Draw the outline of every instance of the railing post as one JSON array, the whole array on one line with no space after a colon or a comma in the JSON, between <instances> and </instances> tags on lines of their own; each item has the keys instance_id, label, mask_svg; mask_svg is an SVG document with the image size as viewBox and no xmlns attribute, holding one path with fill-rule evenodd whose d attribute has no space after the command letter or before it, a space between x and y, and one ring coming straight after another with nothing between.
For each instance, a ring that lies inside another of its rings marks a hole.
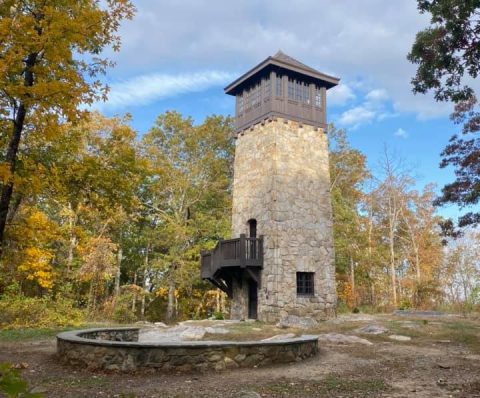
<instances>
[{"instance_id":1,"label":"railing post","mask_svg":"<svg viewBox=\"0 0 480 398\"><path fill-rule=\"evenodd\" d=\"M241 268L245 268L246 266L246 235L244 234L240 234L240 260Z\"/></svg>"}]
</instances>

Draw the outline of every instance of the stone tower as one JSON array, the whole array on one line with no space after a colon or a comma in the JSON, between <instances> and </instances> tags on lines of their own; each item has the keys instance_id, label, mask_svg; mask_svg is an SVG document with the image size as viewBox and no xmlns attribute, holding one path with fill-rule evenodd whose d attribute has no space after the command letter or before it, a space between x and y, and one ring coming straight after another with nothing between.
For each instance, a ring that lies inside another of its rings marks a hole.
<instances>
[{"instance_id":1,"label":"stone tower","mask_svg":"<svg viewBox=\"0 0 480 398\"><path fill-rule=\"evenodd\" d=\"M237 136L235 153L232 218L232 239L219 242L213 252L202 254L202 276L227 292L231 300L231 318L236 319L255 318L268 322L275 322L288 315L307 316L319 320L335 316L336 295L328 155L326 129L326 90L338 84L338 79L319 72L278 51L225 88L225 93L236 96L236 130Z\"/></svg>"}]
</instances>

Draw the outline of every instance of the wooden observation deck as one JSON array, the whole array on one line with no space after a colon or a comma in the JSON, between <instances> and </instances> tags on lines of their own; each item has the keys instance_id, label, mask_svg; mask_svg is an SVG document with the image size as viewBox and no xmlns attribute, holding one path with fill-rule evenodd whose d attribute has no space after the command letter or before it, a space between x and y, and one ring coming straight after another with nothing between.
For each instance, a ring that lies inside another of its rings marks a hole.
<instances>
[{"instance_id":1,"label":"wooden observation deck","mask_svg":"<svg viewBox=\"0 0 480 398\"><path fill-rule=\"evenodd\" d=\"M241 234L240 238L225 240L220 240L212 251L201 253L201 278L207 280L225 292L230 298L232 294L232 279L235 278L240 281L243 273L247 272L254 281L259 285L260 283L259 279L260 271L263 267L263 236L256 238L247 238L245 234Z\"/></svg>"}]
</instances>

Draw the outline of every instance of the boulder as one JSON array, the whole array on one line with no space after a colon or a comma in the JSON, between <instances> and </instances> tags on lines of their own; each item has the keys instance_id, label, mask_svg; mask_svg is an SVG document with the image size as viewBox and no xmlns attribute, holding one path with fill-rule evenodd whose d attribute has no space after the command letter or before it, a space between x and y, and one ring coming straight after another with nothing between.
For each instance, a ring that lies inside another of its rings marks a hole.
<instances>
[{"instance_id":1,"label":"boulder","mask_svg":"<svg viewBox=\"0 0 480 398\"><path fill-rule=\"evenodd\" d=\"M288 315L280 320L277 326L283 328L299 328L304 329L313 328L318 326L318 322L310 317L301 317L293 315Z\"/></svg>"},{"instance_id":2,"label":"boulder","mask_svg":"<svg viewBox=\"0 0 480 398\"><path fill-rule=\"evenodd\" d=\"M356 336L348 335L333 333L326 334L322 334L318 335L319 342L321 341L332 344L353 344L374 345L370 341Z\"/></svg>"},{"instance_id":3,"label":"boulder","mask_svg":"<svg viewBox=\"0 0 480 398\"><path fill-rule=\"evenodd\" d=\"M412 337L400 335L390 335L389 338L393 340L405 342L406 341L410 341Z\"/></svg>"},{"instance_id":4,"label":"boulder","mask_svg":"<svg viewBox=\"0 0 480 398\"><path fill-rule=\"evenodd\" d=\"M221 327L206 327L205 330L206 333L213 334L228 334L229 332L229 330L225 328Z\"/></svg>"},{"instance_id":5,"label":"boulder","mask_svg":"<svg viewBox=\"0 0 480 398\"><path fill-rule=\"evenodd\" d=\"M355 332L365 334L369 334L376 335L385 333L389 330L384 327L380 325L368 325L366 326L365 326L355 330Z\"/></svg>"},{"instance_id":6,"label":"boulder","mask_svg":"<svg viewBox=\"0 0 480 398\"><path fill-rule=\"evenodd\" d=\"M200 340L204 337L205 333L206 333L205 328L196 326L197 327L188 327L183 331L180 334L180 339L183 340Z\"/></svg>"}]
</instances>

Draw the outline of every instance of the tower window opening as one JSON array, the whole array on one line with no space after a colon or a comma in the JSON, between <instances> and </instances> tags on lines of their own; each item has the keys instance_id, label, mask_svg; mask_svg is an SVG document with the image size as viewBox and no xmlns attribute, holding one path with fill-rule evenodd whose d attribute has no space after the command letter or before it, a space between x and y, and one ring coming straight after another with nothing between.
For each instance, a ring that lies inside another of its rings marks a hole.
<instances>
[{"instance_id":1,"label":"tower window opening","mask_svg":"<svg viewBox=\"0 0 480 398\"><path fill-rule=\"evenodd\" d=\"M314 294L314 272L298 272L296 273L297 285L297 295L300 296L313 296Z\"/></svg>"},{"instance_id":2,"label":"tower window opening","mask_svg":"<svg viewBox=\"0 0 480 398\"><path fill-rule=\"evenodd\" d=\"M295 100L301 102L302 100L302 83L297 81L295 83Z\"/></svg>"},{"instance_id":3,"label":"tower window opening","mask_svg":"<svg viewBox=\"0 0 480 398\"><path fill-rule=\"evenodd\" d=\"M322 95L321 91L319 87L316 87L315 90L315 106L320 108L321 106L322 108Z\"/></svg>"},{"instance_id":4,"label":"tower window opening","mask_svg":"<svg viewBox=\"0 0 480 398\"><path fill-rule=\"evenodd\" d=\"M265 87L264 96L264 101L266 101L270 99L271 95L271 82L270 78L266 78L264 81L264 89Z\"/></svg>"},{"instance_id":5,"label":"tower window opening","mask_svg":"<svg viewBox=\"0 0 480 398\"><path fill-rule=\"evenodd\" d=\"M257 236L257 222L255 219L251 219L248 221L249 233L249 237L252 238L256 238Z\"/></svg>"},{"instance_id":6,"label":"tower window opening","mask_svg":"<svg viewBox=\"0 0 480 398\"><path fill-rule=\"evenodd\" d=\"M276 96L279 97L283 97L282 77L283 76L277 75L276 75Z\"/></svg>"},{"instance_id":7,"label":"tower window opening","mask_svg":"<svg viewBox=\"0 0 480 398\"><path fill-rule=\"evenodd\" d=\"M288 97L289 99L294 100L295 98L295 82L293 79L289 78L288 83Z\"/></svg>"},{"instance_id":8,"label":"tower window opening","mask_svg":"<svg viewBox=\"0 0 480 398\"><path fill-rule=\"evenodd\" d=\"M303 95L302 102L306 104L310 104L310 93L308 85L303 85Z\"/></svg>"}]
</instances>

